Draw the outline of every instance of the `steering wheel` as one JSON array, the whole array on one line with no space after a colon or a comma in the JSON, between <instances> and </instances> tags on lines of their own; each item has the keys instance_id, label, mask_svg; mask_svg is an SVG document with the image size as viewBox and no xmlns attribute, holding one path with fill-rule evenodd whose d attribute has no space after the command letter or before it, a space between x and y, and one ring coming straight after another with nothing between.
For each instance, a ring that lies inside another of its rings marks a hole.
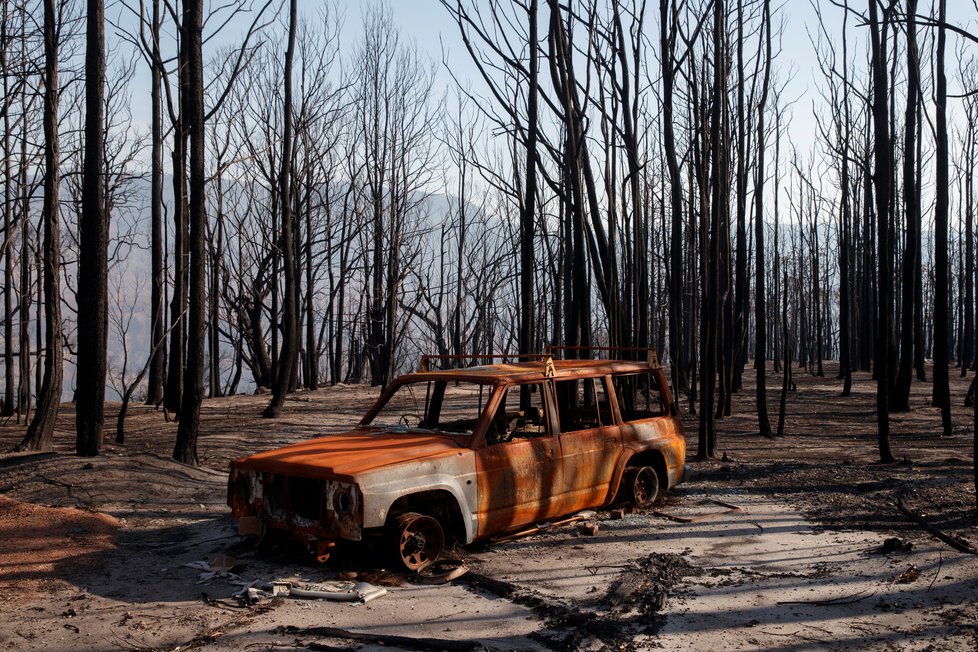
<instances>
[{"instance_id":1,"label":"steering wheel","mask_svg":"<svg viewBox=\"0 0 978 652\"><path fill-rule=\"evenodd\" d=\"M422 417L414 413L404 413L399 419L399 423L400 423L407 427L421 427L421 424L425 421ZM412 426L409 420L409 417L416 420L416 425Z\"/></svg>"}]
</instances>

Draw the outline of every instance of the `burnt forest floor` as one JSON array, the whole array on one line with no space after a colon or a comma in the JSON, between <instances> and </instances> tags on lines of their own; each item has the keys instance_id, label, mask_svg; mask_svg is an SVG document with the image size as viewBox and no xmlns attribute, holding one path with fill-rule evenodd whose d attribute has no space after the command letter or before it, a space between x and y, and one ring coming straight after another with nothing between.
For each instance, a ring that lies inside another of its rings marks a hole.
<instances>
[{"instance_id":1,"label":"burnt forest floor","mask_svg":"<svg viewBox=\"0 0 978 652\"><path fill-rule=\"evenodd\" d=\"M557 527L526 539L456 551L472 569L464 578L444 587L419 585L354 556L319 566L292 556L262 557L241 548L224 501L228 462L240 456L348 428L357 422L378 391L365 386L336 386L290 396L279 420L260 418L267 396L231 396L203 402L198 468L170 460L177 425L149 406L131 405L125 444L114 444L116 404L108 407L106 444L99 458L74 457L74 406L63 404L53 454L0 454L0 589L6 597L0 627L0 649L416 649L419 637L437 649L449 640L475 642L491 649L802 649L946 649L978 641L972 597L978 580L976 557L952 550L902 511L899 504L966 549L978 544L973 476L973 411L962 404L971 379L951 369L952 435L940 437L940 411L930 407L931 383L914 382L910 412L892 415L892 448L898 463L880 464L876 439L875 384L867 373L856 373L851 396L843 398L837 365L827 363L822 378L796 368L796 389L787 395L785 438L767 439L757 435L753 368L745 369L745 389L733 398L733 416L718 420L718 458L697 462L697 417L683 414L693 479L667 496L658 511L588 514L600 533L585 536L576 526ZM358 609L276 599L246 606L231 600L235 577L316 581L359 580L390 587L390 594ZM26 429L13 418L0 422L0 451L11 451ZM401 642L336 638L323 624L348 632L406 636ZM190 565L233 558L235 573L209 577ZM776 425L781 375L768 373L771 422ZM887 550L884 558L870 554L891 537L915 551ZM717 501L741 508L733 513L715 507ZM669 514L696 517L683 523Z\"/></svg>"}]
</instances>

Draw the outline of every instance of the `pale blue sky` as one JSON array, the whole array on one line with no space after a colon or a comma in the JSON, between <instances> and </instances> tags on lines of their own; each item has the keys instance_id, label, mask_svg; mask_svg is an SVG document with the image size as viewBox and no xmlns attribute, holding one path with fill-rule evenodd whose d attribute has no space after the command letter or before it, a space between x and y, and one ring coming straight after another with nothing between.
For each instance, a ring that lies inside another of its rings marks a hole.
<instances>
[{"instance_id":1,"label":"pale blue sky","mask_svg":"<svg viewBox=\"0 0 978 652\"><path fill-rule=\"evenodd\" d=\"M789 99L797 99L792 109L791 141L801 151L809 150L815 136L812 103L820 101L816 94L818 71L809 34L817 31L815 13L809 0L782 0L780 12L784 19L783 50L779 63L784 78L791 70L794 76L784 95ZM471 78L474 89L479 90L479 81L458 34L458 28L438 0L389 0L392 17L404 38L414 40L421 51L440 64L444 47L455 75L463 80ZM335 4L345 17L341 38L343 53L348 53L359 40L363 7L378 0L336 0ZM133 94L133 118L136 125L147 125L149 116L148 95L148 73L140 66ZM957 24L974 26L976 15L972 0L948 0L948 18ZM841 10L826 0L813 0L822 8L827 20L837 30L841 28ZM452 77L439 65L434 96L441 97L455 87ZM232 42L239 38L243 27L233 24L227 31L227 38L216 39L205 47L205 57L219 45L219 41ZM649 29L657 29L658 3L654 0L648 0ZM299 0L300 11L308 11L319 7L323 0ZM930 1L921 0L920 12L930 12ZM949 41L949 59L959 40L952 37ZM854 27L856 21L851 19L850 28L855 36L865 28ZM862 9L866 3L852 0L851 4ZM956 89L953 73L949 73L953 93ZM852 56L859 51L857 46L850 45ZM968 46L977 52L978 46Z\"/></svg>"}]
</instances>

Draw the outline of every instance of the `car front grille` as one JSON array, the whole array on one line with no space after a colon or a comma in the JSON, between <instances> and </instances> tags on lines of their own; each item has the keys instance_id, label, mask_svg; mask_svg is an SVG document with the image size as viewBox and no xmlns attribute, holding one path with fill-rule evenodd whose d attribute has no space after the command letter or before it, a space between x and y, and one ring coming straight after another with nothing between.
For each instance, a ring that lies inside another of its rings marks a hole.
<instances>
[{"instance_id":1,"label":"car front grille","mask_svg":"<svg viewBox=\"0 0 978 652\"><path fill-rule=\"evenodd\" d=\"M319 527L323 522L324 480L264 473L262 479L263 511L269 519L284 524L301 527Z\"/></svg>"}]
</instances>

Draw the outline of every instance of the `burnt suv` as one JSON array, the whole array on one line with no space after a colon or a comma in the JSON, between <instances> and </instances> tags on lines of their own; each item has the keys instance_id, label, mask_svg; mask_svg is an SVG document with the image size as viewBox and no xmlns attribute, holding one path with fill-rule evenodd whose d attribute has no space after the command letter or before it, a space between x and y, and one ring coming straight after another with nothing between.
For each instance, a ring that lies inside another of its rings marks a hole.
<instances>
[{"instance_id":1,"label":"burnt suv","mask_svg":"<svg viewBox=\"0 0 978 652\"><path fill-rule=\"evenodd\" d=\"M362 541L375 534L385 535L393 552L407 569L419 570L438 558L448 537L467 543L617 501L641 505L654 502L661 488L671 488L685 478L685 439L665 378L652 351L645 361L607 360L557 360L545 355L533 361L432 371L424 358L421 371L404 375L388 386L354 431L301 442L231 462L227 499L242 534L280 532L309 544L322 560L339 540Z\"/></svg>"}]
</instances>

